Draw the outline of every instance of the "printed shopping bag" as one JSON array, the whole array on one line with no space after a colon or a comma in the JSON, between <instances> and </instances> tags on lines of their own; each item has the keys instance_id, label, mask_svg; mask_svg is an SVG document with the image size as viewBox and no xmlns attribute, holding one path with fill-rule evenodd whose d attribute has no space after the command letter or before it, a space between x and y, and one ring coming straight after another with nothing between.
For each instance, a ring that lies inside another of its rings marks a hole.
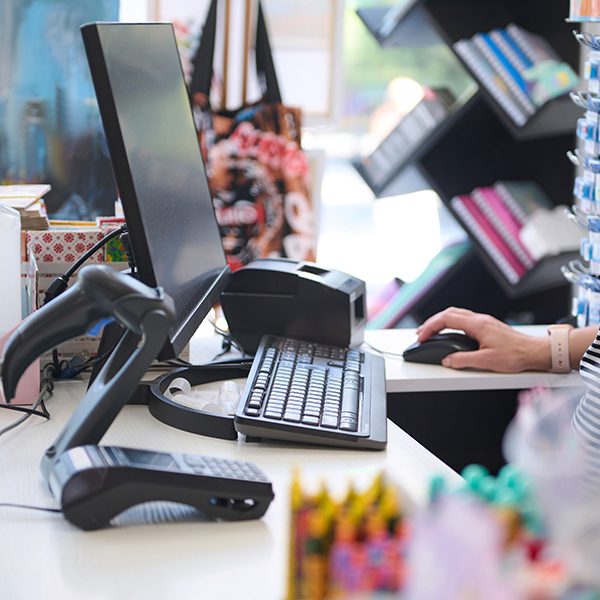
<instances>
[{"instance_id":1,"label":"printed shopping bag","mask_svg":"<svg viewBox=\"0 0 600 600\"><path fill-rule=\"evenodd\" d=\"M286 257L296 260L314 261L316 244L314 213L310 198L308 163L301 146L301 109L287 107L282 103L262 9L259 2L256 35L256 66L263 96L257 104L243 106L235 111L212 110L209 97L212 77L216 24L217 0L212 0L195 61L190 89L200 141L216 213L229 266L234 270L259 257Z\"/></svg>"}]
</instances>

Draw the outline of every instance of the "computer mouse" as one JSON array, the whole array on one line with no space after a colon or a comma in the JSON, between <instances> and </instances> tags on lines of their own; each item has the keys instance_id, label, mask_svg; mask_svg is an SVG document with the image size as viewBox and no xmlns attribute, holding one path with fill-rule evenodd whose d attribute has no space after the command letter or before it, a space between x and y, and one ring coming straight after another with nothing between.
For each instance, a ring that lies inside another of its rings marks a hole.
<instances>
[{"instance_id":1,"label":"computer mouse","mask_svg":"<svg viewBox=\"0 0 600 600\"><path fill-rule=\"evenodd\" d=\"M460 333L440 333L434 335L422 342L415 342L404 350L403 355L404 360L412 362L441 365L443 358L452 353L461 351L462 352L478 350L479 346L478 342L464 334Z\"/></svg>"}]
</instances>

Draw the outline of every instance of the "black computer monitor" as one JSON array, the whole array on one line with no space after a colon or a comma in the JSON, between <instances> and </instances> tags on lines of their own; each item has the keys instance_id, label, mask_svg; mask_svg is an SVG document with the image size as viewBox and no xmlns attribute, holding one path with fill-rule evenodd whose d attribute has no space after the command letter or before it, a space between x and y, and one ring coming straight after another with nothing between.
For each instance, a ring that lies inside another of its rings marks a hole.
<instances>
[{"instance_id":1,"label":"black computer monitor","mask_svg":"<svg viewBox=\"0 0 600 600\"><path fill-rule=\"evenodd\" d=\"M176 322L170 332L168 341L157 358L164 360L178 356L218 298L228 279L229 271L214 210L187 89L172 27L170 23L90 23L81 28L116 181L123 207L139 280L153 287L161 286L175 300Z\"/></svg>"}]
</instances>

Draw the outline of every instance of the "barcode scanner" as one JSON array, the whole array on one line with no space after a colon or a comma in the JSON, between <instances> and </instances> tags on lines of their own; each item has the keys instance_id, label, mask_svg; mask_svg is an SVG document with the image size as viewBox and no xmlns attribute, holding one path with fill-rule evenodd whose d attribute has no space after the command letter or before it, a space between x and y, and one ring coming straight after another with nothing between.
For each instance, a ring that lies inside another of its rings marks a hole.
<instances>
[{"instance_id":1,"label":"barcode scanner","mask_svg":"<svg viewBox=\"0 0 600 600\"><path fill-rule=\"evenodd\" d=\"M175 310L172 300L160 289L153 289L131 277L117 272L110 267L97 265L82 268L76 283L61 295L34 313L17 328L5 346L3 359L2 380L4 393L7 403L14 397L18 381L28 366L43 353L69 340L87 333L100 323L114 318L130 331L132 336L142 337L148 321L164 321L163 327L150 333L155 345L161 345L164 341L161 331L168 327L173 320Z\"/></svg>"},{"instance_id":2,"label":"barcode scanner","mask_svg":"<svg viewBox=\"0 0 600 600\"><path fill-rule=\"evenodd\" d=\"M218 469L192 468L194 457L175 459L166 466L161 461L161 453L138 450L134 461L130 453L106 446L101 452L94 450L122 407L127 403L141 378L166 341L175 316L174 302L163 290L151 288L131 277L104 266L96 265L82 268L75 284L63 294L37 311L15 330L4 349L2 384L7 401L13 398L20 377L33 360L58 344L85 333L108 319L114 319L126 328L126 332L52 446L46 450L41 462L42 475L61 507L65 517L80 528L93 529L104 526L109 519L133 505L153 501L175 501L201 508L210 516L234 520L256 518L264 513L273 495L269 482L260 474L260 486L245 472L227 474L228 484L219 483Z\"/></svg>"}]
</instances>

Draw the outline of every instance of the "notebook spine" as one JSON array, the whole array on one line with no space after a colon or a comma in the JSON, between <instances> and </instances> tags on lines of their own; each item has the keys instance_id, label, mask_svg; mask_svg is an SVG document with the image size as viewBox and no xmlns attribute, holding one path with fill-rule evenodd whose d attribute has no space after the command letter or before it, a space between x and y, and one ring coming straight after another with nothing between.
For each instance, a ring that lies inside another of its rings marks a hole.
<instances>
[{"instance_id":1,"label":"notebook spine","mask_svg":"<svg viewBox=\"0 0 600 600\"><path fill-rule=\"evenodd\" d=\"M526 116L516 103L509 95L506 87L475 46L472 40L466 39L456 41L453 46L454 50L471 70L478 80L487 90L517 126L524 126L527 120Z\"/></svg>"},{"instance_id":2,"label":"notebook spine","mask_svg":"<svg viewBox=\"0 0 600 600\"><path fill-rule=\"evenodd\" d=\"M494 186L495 189L507 207L522 227L525 223L527 218L527 214L508 189L502 182L496 182Z\"/></svg>"},{"instance_id":3,"label":"notebook spine","mask_svg":"<svg viewBox=\"0 0 600 600\"><path fill-rule=\"evenodd\" d=\"M526 55L533 65L536 65L550 58L547 51L541 48L539 43L535 40L534 36L514 23L510 23L505 29L525 55Z\"/></svg>"},{"instance_id":4,"label":"notebook spine","mask_svg":"<svg viewBox=\"0 0 600 600\"><path fill-rule=\"evenodd\" d=\"M522 244L519 237L519 231L521 226L509 210L504 204L501 198L492 187L487 188L475 188L471 194L472 198L480 209L525 268L529 270L535 266L535 262Z\"/></svg>"},{"instance_id":5,"label":"notebook spine","mask_svg":"<svg viewBox=\"0 0 600 600\"><path fill-rule=\"evenodd\" d=\"M459 195L451 199L451 206L460 219L462 220L468 229L510 284L516 285L525 271L524 267L517 269L507 257L506 253L501 250L498 241L490 231L484 227L483 215L474 210L474 204L471 198L467 195Z\"/></svg>"},{"instance_id":6,"label":"notebook spine","mask_svg":"<svg viewBox=\"0 0 600 600\"><path fill-rule=\"evenodd\" d=\"M536 108L527 93L527 86L524 80L487 33L477 33L473 38L474 43L495 71L502 79L520 106L528 115L532 115L536 112Z\"/></svg>"},{"instance_id":7,"label":"notebook spine","mask_svg":"<svg viewBox=\"0 0 600 600\"><path fill-rule=\"evenodd\" d=\"M533 64L507 32L505 29L497 28L490 32L490 37L507 58L514 66L520 74L521 74L534 65Z\"/></svg>"}]
</instances>

